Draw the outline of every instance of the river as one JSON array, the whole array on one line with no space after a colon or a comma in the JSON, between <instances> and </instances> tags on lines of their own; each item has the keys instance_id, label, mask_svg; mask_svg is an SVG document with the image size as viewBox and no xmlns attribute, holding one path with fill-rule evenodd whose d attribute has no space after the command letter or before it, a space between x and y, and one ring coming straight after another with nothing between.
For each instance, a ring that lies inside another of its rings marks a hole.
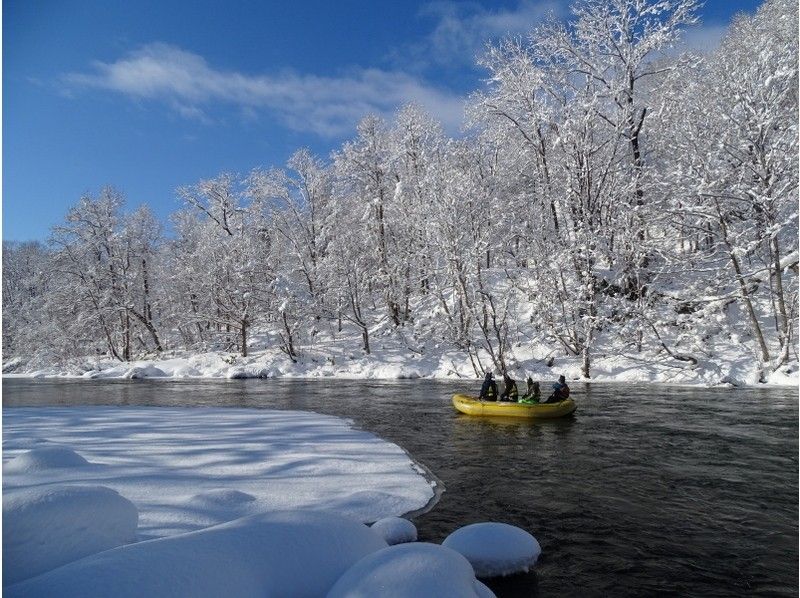
<instances>
[{"instance_id":1,"label":"river","mask_svg":"<svg viewBox=\"0 0 800 598\"><path fill-rule=\"evenodd\" d=\"M500 596L798 596L798 391L793 388L714 389L618 384L574 384L571 389L579 409L572 418L538 422L473 418L456 413L449 400L454 391L477 391L480 382L313 380L69 381L7 379L3 379L3 406L86 405L206 406L306 410L349 418L359 427L402 446L443 483L445 491L434 508L413 518L422 541L440 542L457 527L480 521L497 521L516 525L535 534L544 552L534 572L486 582Z\"/></svg>"}]
</instances>

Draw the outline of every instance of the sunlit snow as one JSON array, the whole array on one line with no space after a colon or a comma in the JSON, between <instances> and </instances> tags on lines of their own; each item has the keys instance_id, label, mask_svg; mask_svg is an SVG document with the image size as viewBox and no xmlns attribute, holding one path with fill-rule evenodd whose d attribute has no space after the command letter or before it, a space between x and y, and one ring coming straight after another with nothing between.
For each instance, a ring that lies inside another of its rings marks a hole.
<instances>
[{"instance_id":1,"label":"sunlit snow","mask_svg":"<svg viewBox=\"0 0 800 598\"><path fill-rule=\"evenodd\" d=\"M132 408L81 407L77 408L4 408L3 426L4 492L50 484L106 485L134 503L140 512L139 535L144 538L186 532L246 516L281 509L326 509L347 514L366 522L423 508L434 495L431 483L421 476L404 450L373 435L353 428L347 420L305 412L231 409ZM91 466L75 462L72 467L41 467L42 449L85 459ZM68 446L79 454L64 452Z\"/></svg>"}]
</instances>

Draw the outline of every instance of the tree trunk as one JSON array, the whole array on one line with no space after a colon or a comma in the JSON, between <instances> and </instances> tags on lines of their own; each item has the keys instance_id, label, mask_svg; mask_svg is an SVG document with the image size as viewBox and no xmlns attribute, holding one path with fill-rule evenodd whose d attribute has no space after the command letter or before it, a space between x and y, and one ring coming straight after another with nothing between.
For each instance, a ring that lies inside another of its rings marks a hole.
<instances>
[{"instance_id":1,"label":"tree trunk","mask_svg":"<svg viewBox=\"0 0 800 598\"><path fill-rule=\"evenodd\" d=\"M362 331L363 350L368 356L371 352L370 350L369 339L369 335L367 327L362 325L361 327Z\"/></svg>"},{"instance_id":2,"label":"tree trunk","mask_svg":"<svg viewBox=\"0 0 800 598\"><path fill-rule=\"evenodd\" d=\"M131 361L131 322L129 314L126 311L123 317L123 351L124 361Z\"/></svg>"},{"instance_id":3,"label":"tree trunk","mask_svg":"<svg viewBox=\"0 0 800 598\"><path fill-rule=\"evenodd\" d=\"M152 323L147 317L142 314L140 314L134 310L130 310L130 313L140 321L146 328L150 334L156 347L156 351L160 353L163 349L160 339L155 328Z\"/></svg>"},{"instance_id":4,"label":"tree trunk","mask_svg":"<svg viewBox=\"0 0 800 598\"><path fill-rule=\"evenodd\" d=\"M584 346L582 353L582 377L589 379L590 377L590 349L588 346Z\"/></svg>"},{"instance_id":5,"label":"tree trunk","mask_svg":"<svg viewBox=\"0 0 800 598\"><path fill-rule=\"evenodd\" d=\"M293 341L293 337L288 321L285 310L282 313L282 317L285 333L286 331L286 354L290 357L291 361L296 362L296 355L294 350Z\"/></svg>"},{"instance_id":6,"label":"tree trunk","mask_svg":"<svg viewBox=\"0 0 800 598\"><path fill-rule=\"evenodd\" d=\"M758 344L762 364L768 364L770 359L768 349L752 303L747 284L743 277L740 264L733 247L729 241L728 234L727 224L719 206L718 202L716 202L717 214L723 239L728 252L729 258L734 270L735 275L748 316L753 334Z\"/></svg>"},{"instance_id":7,"label":"tree trunk","mask_svg":"<svg viewBox=\"0 0 800 598\"><path fill-rule=\"evenodd\" d=\"M770 241L775 272L775 284L777 297L780 347L780 353L775 368L779 367L787 362L789 357L789 320L787 314L782 278L782 274L780 262L780 254L778 238L776 233Z\"/></svg>"},{"instance_id":8,"label":"tree trunk","mask_svg":"<svg viewBox=\"0 0 800 598\"><path fill-rule=\"evenodd\" d=\"M734 269L739 286L741 295L747 311L753 333L756 338L760 350L762 363L767 364L770 359L769 352L751 300L750 294L745 281L742 275L741 268L738 259L729 245L729 257Z\"/></svg>"},{"instance_id":9,"label":"tree trunk","mask_svg":"<svg viewBox=\"0 0 800 598\"><path fill-rule=\"evenodd\" d=\"M249 324L248 320L241 320L241 353L242 357L248 357L247 346L247 335Z\"/></svg>"}]
</instances>

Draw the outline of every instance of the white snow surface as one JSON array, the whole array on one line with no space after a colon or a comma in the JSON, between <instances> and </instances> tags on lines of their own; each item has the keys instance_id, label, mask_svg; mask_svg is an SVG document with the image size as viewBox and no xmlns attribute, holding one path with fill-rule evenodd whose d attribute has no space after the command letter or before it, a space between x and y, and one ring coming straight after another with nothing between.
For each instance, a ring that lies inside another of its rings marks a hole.
<instances>
[{"instance_id":1,"label":"white snow surface","mask_svg":"<svg viewBox=\"0 0 800 598\"><path fill-rule=\"evenodd\" d=\"M426 480L404 450L369 433L355 429L348 420L306 412L241 409L88 407L49 408L3 408L3 492L6 497L17 491L50 485L101 485L113 489L133 503L139 511L139 540L192 531L254 514L289 509L330 510L366 522L423 508L434 497L433 482ZM73 446L81 455L63 450ZM57 455L49 461L41 455ZM42 467L42 461L58 467ZM78 456L90 462L83 465Z\"/></svg>"},{"instance_id":2,"label":"white snow surface","mask_svg":"<svg viewBox=\"0 0 800 598\"><path fill-rule=\"evenodd\" d=\"M6 463L3 468L4 474L19 474L40 472L55 469L62 469L86 467L92 466L89 462L73 450L67 447L55 446L43 446L23 453Z\"/></svg>"},{"instance_id":3,"label":"white snow surface","mask_svg":"<svg viewBox=\"0 0 800 598\"><path fill-rule=\"evenodd\" d=\"M54 596L61 598L140 598L215 598L219 597L246 598L323 596L342 574L363 557L386 547L386 543L359 521L329 512L297 511L282 511L252 516L194 532L127 545L87 557L15 585L3 589L8 598Z\"/></svg>"},{"instance_id":4,"label":"white snow surface","mask_svg":"<svg viewBox=\"0 0 800 598\"><path fill-rule=\"evenodd\" d=\"M389 547L364 557L340 577L328 594L328 598L478 598L494 597L493 592L475 578L475 573L469 562L456 551L434 544L413 542Z\"/></svg>"},{"instance_id":5,"label":"white snow surface","mask_svg":"<svg viewBox=\"0 0 800 598\"><path fill-rule=\"evenodd\" d=\"M380 519L372 524L371 528L383 537L386 542L390 545L399 544L409 542L415 542L417 539L417 530L414 524L409 520L399 517L392 516Z\"/></svg>"},{"instance_id":6,"label":"white snow surface","mask_svg":"<svg viewBox=\"0 0 800 598\"><path fill-rule=\"evenodd\" d=\"M464 556L472 565L478 577L488 578L507 575L520 572L527 572L536 562L541 553L541 548L537 540L528 532L518 527L502 523L485 522L465 526L451 533L444 541L442 545L452 549Z\"/></svg>"},{"instance_id":7,"label":"white snow surface","mask_svg":"<svg viewBox=\"0 0 800 598\"><path fill-rule=\"evenodd\" d=\"M120 363L114 360L89 357L58 365L41 363L13 358L4 364L5 376L33 378L49 377L182 379L187 378L305 378L330 377L352 379L397 379L408 378L467 379L473 382L478 378L467 355L446 346L441 340L429 339L425 343L377 325L371 332L372 354L366 356L360 348L360 335L349 330L338 334L320 332L312 346L303 346L295 363L279 350L278 333L266 331L254 332L248 357L221 351L198 353L187 351L173 351L162 354L161 358ZM596 351L592 359L591 382L627 382L711 386L723 384L758 385L757 363L744 345L734 339L713 343L713 356L696 355L700 362L695 366L675 360L656 347L637 354L631 354L611 346ZM555 351L553 345L540 342L513 343L507 360L513 377L522 381L529 375L538 380L555 380L561 373L571 380L581 379L581 358ZM800 381L800 373L795 362L769 374L767 384L796 386ZM489 355L481 354L484 363L491 363ZM545 365L550 358L555 359L551 368Z\"/></svg>"},{"instance_id":8,"label":"white snow surface","mask_svg":"<svg viewBox=\"0 0 800 598\"><path fill-rule=\"evenodd\" d=\"M136 507L112 489L100 486L47 486L10 492L3 496L3 583L7 585L24 580L77 559L135 541L138 515Z\"/></svg>"}]
</instances>

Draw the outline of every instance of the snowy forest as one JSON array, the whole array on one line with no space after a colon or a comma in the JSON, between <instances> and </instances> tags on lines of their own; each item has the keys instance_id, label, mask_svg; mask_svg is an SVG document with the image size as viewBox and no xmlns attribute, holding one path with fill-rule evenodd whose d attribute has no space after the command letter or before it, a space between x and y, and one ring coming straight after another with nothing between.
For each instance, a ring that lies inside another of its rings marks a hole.
<instances>
[{"instance_id":1,"label":"snowy forest","mask_svg":"<svg viewBox=\"0 0 800 598\"><path fill-rule=\"evenodd\" d=\"M19 370L91 359L129 361L182 352L218 351L244 357L261 347L253 339L268 339L287 361L298 362L320 340L356 339L362 358L379 352L384 339L398 339L410 356L444 349L461 354L474 372L513 370L524 347L546 347L537 356L572 358L583 376L591 379L598 355L622 354L691 369L718 358L725 347L747 356L760 382L777 372L798 370L798 8L796 0L767 0L755 14L736 17L717 49L706 56L675 51L681 32L698 21L696 0L579 0L568 22L547 21L524 36L489 45L481 60L486 83L467 99L463 132L453 137L417 105L401 106L391 120L366 114L352 137L326 159L300 148L283 167L259 167L246 174L220 173L177 189L184 207L172 215L169 230L146 207L127 211L123 192L111 187L80 198L46 242L3 243L3 357Z\"/></svg>"}]
</instances>

